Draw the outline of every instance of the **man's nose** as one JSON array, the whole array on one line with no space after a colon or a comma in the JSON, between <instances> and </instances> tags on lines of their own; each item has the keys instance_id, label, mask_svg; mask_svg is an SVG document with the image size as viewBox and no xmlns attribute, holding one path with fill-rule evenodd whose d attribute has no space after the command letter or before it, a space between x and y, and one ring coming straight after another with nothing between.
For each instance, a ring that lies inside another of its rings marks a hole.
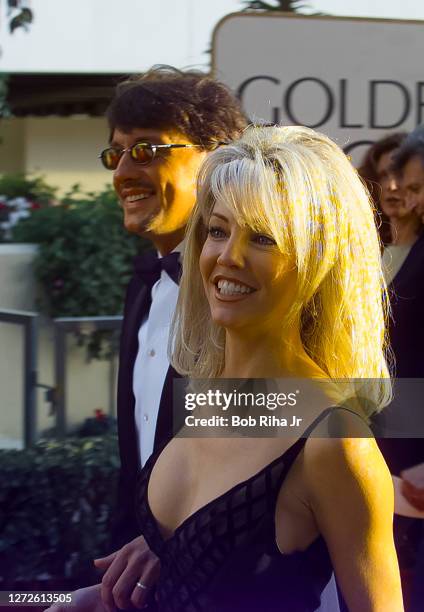
<instances>
[{"instance_id":1,"label":"man's nose","mask_svg":"<svg viewBox=\"0 0 424 612\"><path fill-rule=\"evenodd\" d=\"M113 175L114 181L121 181L130 178L136 177L139 173L139 168L132 158L129 151L124 151L121 156L118 163Z\"/></svg>"},{"instance_id":2,"label":"man's nose","mask_svg":"<svg viewBox=\"0 0 424 612\"><path fill-rule=\"evenodd\" d=\"M222 249L218 258L217 263L223 266L230 267L244 267L246 245L244 239L240 236L232 235L229 239L222 243Z\"/></svg>"}]
</instances>

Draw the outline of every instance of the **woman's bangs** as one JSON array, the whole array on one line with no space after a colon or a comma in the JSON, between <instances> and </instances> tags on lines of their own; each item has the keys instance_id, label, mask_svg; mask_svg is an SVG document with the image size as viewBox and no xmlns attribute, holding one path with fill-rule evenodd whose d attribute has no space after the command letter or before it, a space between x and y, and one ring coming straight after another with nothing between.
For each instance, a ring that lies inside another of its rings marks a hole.
<instances>
[{"instance_id":1,"label":"woman's bangs","mask_svg":"<svg viewBox=\"0 0 424 612\"><path fill-rule=\"evenodd\" d=\"M221 202L230 209L237 223L243 227L248 227L257 232L265 233L273 237L281 249L286 242L286 225L283 214L284 208L283 193L278 187L278 182L272 169L264 165L261 159L236 159L216 167L210 177L210 192L214 202Z\"/></svg>"}]
</instances>

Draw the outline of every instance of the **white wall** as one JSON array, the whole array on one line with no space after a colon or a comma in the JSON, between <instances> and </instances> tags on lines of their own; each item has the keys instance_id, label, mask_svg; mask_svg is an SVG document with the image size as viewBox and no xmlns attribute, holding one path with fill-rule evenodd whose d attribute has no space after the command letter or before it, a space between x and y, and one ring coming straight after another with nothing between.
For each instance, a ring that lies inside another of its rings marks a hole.
<instances>
[{"instance_id":1,"label":"white wall","mask_svg":"<svg viewBox=\"0 0 424 612\"><path fill-rule=\"evenodd\" d=\"M111 184L112 175L102 167L98 158L99 153L107 144L108 132L104 118L75 117L65 118L49 117L47 118L28 118L24 119L14 118L0 122L0 174L7 173L24 172L43 176L49 184L59 188L59 195L64 193L78 182L85 191L98 191Z\"/></svg>"},{"instance_id":2,"label":"white wall","mask_svg":"<svg viewBox=\"0 0 424 612\"><path fill-rule=\"evenodd\" d=\"M0 37L3 52L0 58L0 71L69 72L139 72L157 63L171 64L182 68L190 65L207 66L210 58L205 52L210 44L212 29L221 17L242 7L241 0L118 0L32 0L31 5L36 18L26 33L21 28L10 35L6 17L5 2L1 2Z\"/></svg>"},{"instance_id":3,"label":"white wall","mask_svg":"<svg viewBox=\"0 0 424 612\"><path fill-rule=\"evenodd\" d=\"M103 168L98 158L99 152L107 146L108 134L106 122L103 118L92 118L82 117L60 118L50 117L48 118L28 118L26 128L25 159L25 170L30 173L43 174L49 183L60 188L62 193L70 189L74 184L79 183L86 190L98 191L111 182L112 174Z\"/></svg>"},{"instance_id":4,"label":"white wall","mask_svg":"<svg viewBox=\"0 0 424 612\"><path fill-rule=\"evenodd\" d=\"M23 364L23 330L18 326L0 321L0 448L21 448L23 439ZM77 347L73 336L68 336L68 349L67 358L68 376L66 392L67 402L67 418L70 430L81 423L85 418L93 416L95 408L100 408L107 414L109 410L109 390L110 376L109 363L105 361L92 361L87 364L85 350ZM0 245L0 309L7 309L31 311L36 310L36 287L33 274L33 261L36 254L37 247L33 245L20 245ZM40 319L38 351L38 381L48 385L54 385L53 336L53 327L49 319ZM44 391L38 390L37 395L38 410L37 427L39 432L54 426L55 420L50 413L50 405L44 401Z\"/></svg>"},{"instance_id":5,"label":"white wall","mask_svg":"<svg viewBox=\"0 0 424 612\"><path fill-rule=\"evenodd\" d=\"M14 118L12 119L2 119L0 122L0 174L7 173L18 173L24 171L25 163L25 134L26 120Z\"/></svg>"},{"instance_id":6,"label":"white wall","mask_svg":"<svg viewBox=\"0 0 424 612\"><path fill-rule=\"evenodd\" d=\"M160 62L183 67L191 65L207 66L210 58L205 52L209 47L213 28L223 16L243 9L243 0L29 0L35 15L34 21L27 30L17 29L12 36L9 32L6 1L0 3L0 37L2 52L0 59L0 71L79 72L138 72ZM329 0L311 0L307 3L311 10L337 15L414 19L424 19L424 3L416 0ZM343 54L343 44L341 40L340 49Z\"/></svg>"}]
</instances>

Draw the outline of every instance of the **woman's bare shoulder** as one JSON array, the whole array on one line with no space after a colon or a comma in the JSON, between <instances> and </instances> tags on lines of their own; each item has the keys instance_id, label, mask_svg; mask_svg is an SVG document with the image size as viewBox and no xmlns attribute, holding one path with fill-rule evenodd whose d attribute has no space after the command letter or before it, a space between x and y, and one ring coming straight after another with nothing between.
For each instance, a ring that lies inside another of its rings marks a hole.
<instances>
[{"instance_id":1,"label":"woman's bare shoulder","mask_svg":"<svg viewBox=\"0 0 424 612\"><path fill-rule=\"evenodd\" d=\"M304 453L304 473L308 490L312 499L319 505L327 498L340 500L343 495L346 503L351 503L362 505L378 513L385 510L389 511L393 504L393 485L390 473L377 445L373 437L340 437L311 437L306 441Z\"/></svg>"}]
</instances>

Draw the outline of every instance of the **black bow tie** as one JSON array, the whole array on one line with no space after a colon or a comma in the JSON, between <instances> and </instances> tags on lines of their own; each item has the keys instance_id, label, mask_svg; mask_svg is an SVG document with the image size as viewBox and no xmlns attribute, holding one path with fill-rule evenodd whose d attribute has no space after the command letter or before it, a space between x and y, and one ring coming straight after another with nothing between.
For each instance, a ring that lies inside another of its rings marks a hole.
<instances>
[{"instance_id":1,"label":"black bow tie","mask_svg":"<svg viewBox=\"0 0 424 612\"><path fill-rule=\"evenodd\" d=\"M139 256L135 257L134 262L135 271L142 279L145 284L151 288L159 280L162 270L166 271L172 280L178 285L181 274L180 253L176 252L173 252L161 258L159 258L156 251L147 251Z\"/></svg>"}]
</instances>

